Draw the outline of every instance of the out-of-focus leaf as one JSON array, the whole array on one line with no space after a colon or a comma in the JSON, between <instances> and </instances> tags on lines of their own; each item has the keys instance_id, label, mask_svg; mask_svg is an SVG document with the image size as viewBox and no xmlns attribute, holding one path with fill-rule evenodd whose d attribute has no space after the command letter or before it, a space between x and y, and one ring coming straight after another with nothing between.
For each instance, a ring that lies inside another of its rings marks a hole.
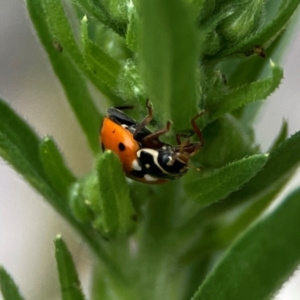
<instances>
[{"instance_id":1,"label":"out-of-focus leaf","mask_svg":"<svg viewBox=\"0 0 300 300\"><path fill-rule=\"evenodd\" d=\"M57 146L51 137L47 137L43 139L40 145L40 157L43 164L43 167L48 178L56 192L62 195L66 196L68 192L69 187L75 180L74 176L65 163L64 159Z\"/></svg>"},{"instance_id":2,"label":"out-of-focus leaf","mask_svg":"<svg viewBox=\"0 0 300 300\"><path fill-rule=\"evenodd\" d=\"M24 300L24 299L21 295L17 286L14 281L11 277L1 265L0 268L0 290L2 294L4 300Z\"/></svg>"},{"instance_id":3,"label":"out-of-focus leaf","mask_svg":"<svg viewBox=\"0 0 300 300\"><path fill-rule=\"evenodd\" d=\"M280 144L286 140L288 133L288 122L285 120L283 120L283 122L279 132L271 147L270 148L270 152L275 150Z\"/></svg>"},{"instance_id":4,"label":"out-of-focus leaf","mask_svg":"<svg viewBox=\"0 0 300 300\"><path fill-rule=\"evenodd\" d=\"M191 119L197 111L197 103L199 98L197 69L199 52L195 17L191 7L186 1L180 0L152 0L150 1L141 1L139 5L141 17L141 38L140 51L141 72L147 95L153 103L155 109L163 115L164 119L171 119L174 124L174 128L182 130L186 129Z\"/></svg>"},{"instance_id":5,"label":"out-of-focus leaf","mask_svg":"<svg viewBox=\"0 0 300 300\"><path fill-rule=\"evenodd\" d=\"M65 243L59 234L55 240L55 254L60 283L61 293L62 300L84 300L85 298L81 288L79 278L71 254L68 249Z\"/></svg>"},{"instance_id":6,"label":"out-of-focus leaf","mask_svg":"<svg viewBox=\"0 0 300 300\"><path fill-rule=\"evenodd\" d=\"M1 99L0 100L0 132L2 136L1 139L1 145L5 140L15 146L19 151L21 155L31 166L39 176L44 177L43 167L39 158L39 138L30 126L11 109L10 106ZM18 169L16 165L17 165L18 156L14 157L9 157L5 154L5 150L0 148L0 154L10 163L16 168Z\"/></svg>"},{"instance_id":7,"label":"out-of-focus leaf","mask_svg":"<svg viewBox=\"0 0 300 300\"><path fill-rule=\"evenodd\" d=\"M299 224L300 198L300 191L299 189L290 195L270 212L267 215L263 216L248 229L244 233L226 252L222 258L209 274L192 299L195 300L225 300L229 299L234 300L240 300L242 295L243 300L270 299L278 290L284 282L292 273L300 262L300 236L298 228ZM276 238L273 237L276 232Z\"/></svg>"},{"instance_id":8,"label":"out-of-focus leaf","mask_svg":"<svg viewBox=\"0 0 300 300\"><path fill-rule=\"evenodd\" d=\"M278 146L275 150L270 153L269 158L265 166L257 175L244 185L242 189L232 194L217 208L221 210L224 210L223 204L228 208L233 206L241 202L241 198L243 202L257 196L261 196L265 194L272 194L279 191L290 178L293 173L298 167L300 163L300 132L298 132L292 136Z\"/></svg>"}]
</instances>

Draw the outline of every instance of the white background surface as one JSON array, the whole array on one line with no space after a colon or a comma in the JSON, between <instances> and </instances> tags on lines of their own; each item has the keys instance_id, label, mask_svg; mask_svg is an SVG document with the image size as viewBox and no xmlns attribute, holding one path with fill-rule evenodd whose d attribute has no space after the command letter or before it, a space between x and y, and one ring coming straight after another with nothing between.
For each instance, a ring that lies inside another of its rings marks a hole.
<instances>
[{"instance_id":1,"label":"white background surface","mask_svg":"<svg viewBox=\"0 0 300 300\"><path fill-rule=\"evenodd\" d=\"M34 35L26 10L24 2L20 0L1 0L0 15L0 90L1 96L5 99L43 135L53 135L59 145L72 169L78 174L83 174L90 169L91 157L83 136L65 100L61 87L54 76L46 56ZM26 299L39 300L59 299L59 294L53 249L53 239L57 233L62 233L68 244L73 250L76 262L84 268L93 264L92 257L84 255L85 251L83 243L68 227L46 202L28 186L4 161L0 159L0 261L14 278ZM296 30L295 35L282 63L285 71L285 78L280 88L266 103L261 111L257 128L257 139L265 151L279 130L283 118L288 119L290 135L300 129L300 101L299 97L300 77L300 31ZM300 276L298 275L288 282L282 292L277 296L276 300L300 300ZM294 179L294 183L299 185L300 181L299 177Z\"/></svg>"}]
</instances>

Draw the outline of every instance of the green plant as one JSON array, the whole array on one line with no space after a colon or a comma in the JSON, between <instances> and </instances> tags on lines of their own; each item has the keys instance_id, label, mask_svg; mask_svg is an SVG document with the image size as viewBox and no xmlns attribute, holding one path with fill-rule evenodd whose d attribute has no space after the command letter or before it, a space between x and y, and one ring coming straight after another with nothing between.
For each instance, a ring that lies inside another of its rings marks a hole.
<instances>
[{"instance_id":1,"label":"green plant","mask_svg":"<svg viewBox=\"0 0 300 300\"><path fill-rule=\"evenodd\" d=\"M270 299L300 262L300 236L297 232L300 190L293 192L271 211L265 212L293 174L300 162L300 132L287 139L287 124L283 123L282 128L268 155L261 153L254 140L252 125L260 104L256 101L267 98L278 86L283 76L283 71L277 64L262 57L275 58L282 53L284 47L282 30L299 4L299 0L279 1L193 0L109 1L76 0L63 3L59 0L26 0L29 13L37 32L95 157L94 169L85 178L76 178L66 165L57 146L51 137L40 138L4 101L0 101L0 153L78 232L93 251L99 263L95 268L90 299ZM148 96L155 108L156 128L161 127L167 119L173 120L173 132L188 132L190 119L198 110L206 110L201 122L206 144L193 160L194 165L201 166L202 172L192 170L183 178L158 187L125 181L119 160L111 151L104 154L99 151L98 132L103 114L98 110L89 90L88 83L92 83L107 98L107 105L134 104L137 118L143 117L145 100ZM63 240L58 236L55 241L56 256L63 299L84 299L72 258ZM6 271L0 268L0 287L5 300L22 299L15 284Z\"/></svg>"}]
</instances>

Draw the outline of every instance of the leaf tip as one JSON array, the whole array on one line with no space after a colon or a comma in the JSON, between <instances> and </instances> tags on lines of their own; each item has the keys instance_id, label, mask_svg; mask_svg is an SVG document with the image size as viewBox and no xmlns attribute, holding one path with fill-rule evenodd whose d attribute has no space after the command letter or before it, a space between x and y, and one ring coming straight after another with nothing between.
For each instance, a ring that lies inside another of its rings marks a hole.
<instances>
[{"instance_id":1,"label":"leaf tip","mask_svg":"<svg viewBox=\"0 0 300 300\"><path fill-rule=\"evenodd\" d=\"M57 242L61 240L62 240L62 236L60 232L59 235L58 233L55 237L55 242Z\"/></svg>"},{"instance_id":2,"label":"leaf tip","mask_svg":"<svg viewBox=\"0 0 300 300\"><path fill-rule=\"evenodd\" d=\"M273 67L275 67L275 64L273 60L271 59L269 59L270 65Z\"/></svg>"}]
</instances>

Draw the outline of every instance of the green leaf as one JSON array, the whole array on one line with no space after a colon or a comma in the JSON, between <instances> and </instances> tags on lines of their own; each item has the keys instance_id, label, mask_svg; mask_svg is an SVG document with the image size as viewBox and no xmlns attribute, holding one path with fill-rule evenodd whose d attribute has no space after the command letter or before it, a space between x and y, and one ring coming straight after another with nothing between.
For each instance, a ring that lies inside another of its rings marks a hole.
<instances>
[{"instance_id":1,"label":"green leaf","mask_svg":"<svg viewBox=\"0 0 300 300\"><path fill-rule=\"evenodd\" d=\"M147 95L152 102L156 110L163 115L163 118L172 120L176 129L183 130L187 128L192 117L196 114L197 108L196 104L199 98L199 94L197 82L198 78L197 68L198 62L198 41L196 29L196 17L192 11L192 6L189 6L187 2L182 0L153 0L149 1L140 1L139 5L141 18L141 30L140 55L141 73Z\"/></svg>"},{"instance_id":2,"label":"green leaf","mask_svg":"<svg viewBox=\"0 0 300 300\"><path fill-rule=\"evenodd\" d=\"M272 20L264 26L263 26L252 35L248 36L235 46L231 48L226 48L218 54L218 58L224 57L237 52L246 52L253 49L253 47L257 45L266 47L270 44L283 29L297 8L300 3L300 0L290 0L288 1L283 1L277 12L275 13L273 17L270 17L266 20Z\"/></svg>"},{"instance_id":3,"label":"green leaf","mask_svg":"<svg viewBox=\"0 0 300 300\"><path fill-rule=\"evenodd\" d=\"M11 277L1 265L0 267L0 289L4 300L24 300L24 299L21 295L17 286L14 281Z\"/></svg>"},{"instance_id":4,"label":"green leaf","mask_svg":"<svg viewBox=\"0 0 300 300\"><path fill-rule=\"evenodd\" d=\"M242 295L243 300L271 299L287 278L291 275L298 265L300 261L300 237L299 232L300 190L298 189L254 224L228 249L220 261L209 274L192 299L195 300L221 300L223 299L240 300Z\"/></svg>"},{"instance_id":5,"label":"green leaf","mask_svg":"<svg viewBox=\"0 0 300 300\"><path fill-rule=\"evenodd\" d=\"M94 215L92 208L91 210L91 205L90 201L85 198L86 195L83 193L84 181L78 181L70 187L69 200L69 205L73 215L79 222L88 224L92 222Z\"/></svg>"},{"instance_id":6,"label":"green leaf","mask_svg":"<svg viewBox=\"0 0 300 300\"><path fill-rule=\"evenodd\" d=\"M87 241L98 256L102 258L108 268L115 270L116 269L110 259L100 246L92 234L86 230L86 228L76 221L69 210L68 201L60 195L55 192L49 184L48 179L45 174L43 167L39 158L39 142L38 138L26 122L19 117L8 105L1 101L0 102L0 155L18 171L30 185L36 189L64 218L70 222Z\"/></svg>"},{"instance_id":7,"label":"green leaf","mask_svg":"<svg viewBox=\"0 0 300 300\"><path fill-rule=\"evenodd\" d=\"M56 40L62 46L63 52L66 52L71 58L79 63L82 63L82 57L75 40L74 34L70 24L65 13L61 0L42 0L41 3L48 28L52 35L52 39Z\"/></svg>"},{"instance_id":8,"label":"green leaf","mask_svg":"<svg viewBox=\"0 0 300 300\"><path fill-rule=\"evenodd\" d=\"M222 115L237 109L249 103L263 99L267 98L279 85L283 77L283 70L279 67L275 65L271 60L270 62L272 69L272 77L245 85L241 87L234 89L218 101L218 103L212 106L208 107L210 122L218 118Z\"/></svg>"},{"instance_id":9,"label":"green leaf","mask_svg":"<svg viewBox=\"0 0 300 300\"><path fill-rule=\"evenodd\" d=\"M236 206L240 205L250 200L253 202L271 198L275 196L290 179L292 175L300 165L300 155L299 151L300 145L300 132L298 132L279 145L275 150L270 153L269 158L264 168L238 191L233 193L223 201L219 203L214 207L210 207L203 212L203 217L210 218L215 215L231 209Z\"/></svg>"},{"instance_id":10,"label":"green leaf","mask_svg":"<svg viewBox=\"0 0 300 300\"><path fill-rule=\"evenodd\" d=\"M128 16L130 12L132 5L133 7L133 2L122 1L118 0L109 0L109 10L110 14L114 20L121 24L127 24L128 22Z\"/></svg>"},{"instance_id":11,"label":"green leaf","mask_svg":"<svg viewBox=\"0 0 300 300\"><path fill-rule=\"evenodd\" d=\"M216 233L216 237L213 237L213 240L217 241L221 244L221 248L223 249L229 246L235 238L249 226L253 222L254 222L257 217L261 215L264 211L276 197L276 192L274 192L263 196L250 203L246 208L239 213L237 217L233 219L233 221L219 229Z\"/></svg>"},{"instance_id":12,"label":"green leaf","mask_svg":"<svg viewBox=\"0 0 300 300\"><path fill-rule=\"evenodd\" d=\"M254 143L254 139L247 128L243 127L239 121L235 117L230 114L226 114L217 120L209 124L204 128L203 133L205 140L205 145L197 155L193 159L194 162L198 162L203 168L205 170L209 168L219 168L233 161L258 153L259 149Z\"/></svg>"},{"instance_id":13,"label":"green leaf","mask_svg":"<svg viewBox=\"0 0 300 300\"><path fill-rule=\"evenodd\" d=\"M126 36L126 42L128 46L128 48L132 50L133 51L138 52L139 40L140 36L139 35L139 25L140 25L138 17L136 10L132 10L130 13L129 18L129 22L127 31Z\"/></svg>"},{"instance_id":14,"label":"green leaf","mask_svg":"<svg viewBox=\"0 0 300 300\"><path fill-rule=\"evenodd\" d=\"M250 35L257 30L260 25L265 6L265 2L261 0L256 0L234 5L228 5L233 12L230 16L226 17L223 22L218 25L218 32L222 37L224 39L228 41L229 43L234 44L242 40Z\"/></svg>"},{"instance_id":15,"label":"green leaf","mask_svg":"<svg viewBox=\"0 0 300 300\"><path fill-rule=\"evenodd\" d=\"M65 243L59 234L54 241L55 245L55 256L57 264L57 269L58 269L62 300L84 300L85 298L81 289L79 278L71 255Z\"/></svg>"},{"instance_id":16,"label":"green leaf","mask_svg":"<svg viewBox=\"0 0 300 300\"><path fill-rule=\"evenodd\" d=\"M120 92L124 99L126 99L129 103L138 105L137 104L144 103L146 98L144 87L140 76L137 68L135 60L129 59L123 65L120 74L118 82L118 87Z\"/></svg>"},{"instance_id":17,"label":"green leaf","mask_svg":"<svg viewBox=\"0 0 300 300\"><path fill-rule=\"evenodd\" d=\"M105 95L112 99L118 99L119 97L115 95L115 93L106 86L109 79L105 82L105 76L101 76L99 81L99 73L97 77L94 73L96 70L90 70L86 64L83 55L80 51L75 40L74 34L71 27L64 10L61 0L42 0L42 7L44 10L46 21L47 26L54 40L59 42L64 50L61 56L67 55L72 61L72 63L78 67L81 71L85 73L94 85ZM111 58L100 50L102 54L100 62L105 64L106 59L108 59L111 65L112 58ZM97 58L99 58L99 54Z\"/></svg>"},{"instance_id":18,"label":"green leaf","mask_svg":"<svg viewBox=\"0 0 300 300\"><path fill-rule=\"evenodd\" d=\"M39 138L24 120L17 115L8 105L1 101L0 102L0 155L9 163L24 177L26 181L44 196L53 207L70 221L74 226L78 225L70 215L68 209L66 201L55 193L50 186L41 161L39 153Z\"/></svg>"},{"instance_id":19,"label":"green leaf","mask_svg":"<svg viewBox=\"0 0 300 300\"><path fill-rule=\"evenodd\" d=\"M117 61L116 61L108 55L99 47L89 39L88 34L88 28L87 17L85 16L81 22L81 39L83 46L83 53L86 64L89 69L97 78L99 80L110 87L115 88L116 86L118 75L120 70L120 66Z\"/></svg>"},{"instance_id":20,"label":"green leaf","mask_svg":"<svg viewBox=\"0 0 300 300\"><path fill-rule=\"evenodd\" d=\"M0 155L7 161L24 177L26 181L45 197L52 206L75 226L78 225L71 216L68 210L67 204L65 200L59 196L53 191L45 177L40 175L37 171L23 154L22 150L17 147L9 138L9 137L0 132Z\"/></svg>"},{"instance_id":21,"label":"green leaf","mask_svg":"<svg viewBox=\"0 0 300 300\"><path fill-rule=\"evenodd\" d=\"M275 150L270 153L269 158L263 170L262 170L244 186L241 190L236 192L231 195L224 201L224 205L230 207L256 197L261 196L264 194L272 194L281 190L281 189L290 178L300 164L300 132L298 132L284 142L279 145ZM222 205L218 208L223 211Z\"/></svg>"},{"instance_id":22,"label":"green leaf","mask_svg":"<svg viewBox=\"0 0 300 300\"><path fill-rule=\"evenodd\" d=\"M248 60L234 59L226 60L220 68L224 74L229 77L229 85L232 87L237 87L243 84L252 82L263 76L264 74L269 72L269 64L267 60L262 60L261 57L252 55ZM292 38L295 27L296 19L295 17L292 24L278 36L276 38L268 48L266 55L273 58L276 61L281 61L286 47ZM263 102L259 101L245 106L235 111L234 110L234 115L240 119L245 127L251 127ZM270 12L273 8L277 9L274 1L268 3L270 7L267 8L266 12ZM276 2L281 2L281 0L276 0ZM247 73L243 71L247 69Z\"/></svg>"},{"instance_id":23,"label":"green leaf","mask_svg":"<svg viewBox=\"0 0 300 300\"><path fill-rule=\"evenodd\" d=\"M97 170L99 183L100 199L99 198L102 214L101 221L105 235L124 234L131 230L135 224L134 219L135 212L129 196L129 189L124 177L121 164L116 154L110 151L106 151L98 161Z\"/></svg>"},{"instance_id":24,"label":"green leaf","mask_svg":"<svg viewBox=\"0 0 300 300\"><path fill-rule=\"evenodd\" d=\"M122 37L115 33L112 29L107 27L100 23L96 22L92 19L88 17L88 26L89 30L88 31L90 39L107 54L121 65L128 59L132 57L133 53L129 50L126 44L126 39Z\"/></svg>"},{"instance_id":25,"label":"green leaf","mask_svg":"<svg viewBox=\"0 0 300 300\"><path fill-rule=\"evenodd\" d=\"M73 4L80 8L80 9L85 11L89 16L95 19L99 22L103 23L106 27L110 27L112 29L121 36L124 36L126 29L123 25L118 24L112 20L109 14L105 4L106 4L105 1L96 1L98 2L94 4L92 0L72 0Z\"/></svg>"},{"instance_id":26,"label":"green leaf","mask_svg":"<svg viewBox=\"0 0 300 300\"><path fill-rule=\"evenodd\" d=\"M234 191L235 191L252 178L257 172L263 168L267 160L268 156L263 154L257 154L231 163L219 169L205 172L206 173L196 175L195 172L191 172L185 176L185 187L186 191L191 198L202 206L206 206L224 198Z\"/></svg>"},{"instance_id":27,"label":"green leaf","mask_svg":"<svg viewBox=\"0 0 300 300\"><path fill-rule=\"evenodd\" d=\"M278 134L271 147L270 146L270 151L271 151L275 150L278 146L286 140L288 133L288 122L285 120L283 120L282 125Z\"/></svg>"},{"instance_id":28,"label":"green leaf","mask_svg":"<svg viewBox=\"0 0 300 300\"><path fill-rule=\"evenodd\" d=\"M231 6L225 7L217 13L210 16L204 24L201 24L201 28L203 31L203 33L199 32L205 37L205 42L201 45L203 53L205 58L208 59L220 50L221 45L222 47L221 39L219 33L216 29L221 22L226 18L230 17L234 12ZM204 0L200 0L201 4L199 5L203 5L203 7L200 14L204 16L205 18L205 14L210 13L206 8L210 10L215 8L215 0L211 1L207 1L203 4ZM211 7L209 8L209 4Z\"/></svg>"},{"instance_id":29,"label":"green leaf","mask_svg":"<svg viewBox=\"0 0 300 300\"><path fill-rule=\"evenodd\" d=\"M92 150L95 154L99 152L98 134L101 117L94 103L84 79L71 60L66 52L67 51L58 52L53 45L54 40L55 42L55 37L50 33L48 25L46 22L47 18L41 6L41 1L37 0L27 0L27 5L30 16L39 37L48 54L54 70L60 81L65 91L68 100L86 136ZM73 46L72 37L69 42ZM57 42L60 43L59 39Z\"/></svg>"},{"instance_id":30,"label":"green leaf","mask_svg":"<svg viewBox=\"0 0 300 300\"><path fill-rule=\"evenodd\" d=\"M29 125L12 110L9 105L0 98L0 131L2 135L1 144L6 140L15 146L19 151L22 157L39 175L39 176L44 177L44 173L42 165L38 155L39 151L39 138ZM1 146L0 150L0 154L10 163L17 168L18 162L18 156L8 156L5 151Z\"/></svg>"},{"instance_id":31,"label":"green leaf","mask_svg":"<svg viewBox=\"0 0 300 300\"><path fill-rule=\"evenodd\" d=\"M86 12L94 18L103 23L106 24L107 20L108 20L109 16L106 10L104 4L103 6L101 1L100 3L99 1L98 6L93 4L91 0L72 0L72 2L73 4ZM101 6L101 10L100 8Z\"/></svg>"},{"instance_id":32,"label":"green leaf","mask_svg":"<svg viewBox=\"0 0 300 300\"><path fill-rule=\"evenodd\" d=\"M40 145L40 155L43 166L46 174L54 189L58 194L66 196L68 192L70 185L75 181L75 177L66 165L62 156L57 146L51 137L47 137L43 139Z\"/></svg>"},{"instance_id":33,"label":"green leaf","mask_svg":"<svg viewBox=\"0 0 300 300\"><path fill-rule=\"evenodd\" d=\"M48 199L51 204L60 212L65 212L65 207L61 204L61 200L57 198L49 186L42 164L39 158L39 139L37 136L27 123L14 112L7 104L0 100L0 155L9 163L35 188Z\"/></svg>"}]
</instances>

